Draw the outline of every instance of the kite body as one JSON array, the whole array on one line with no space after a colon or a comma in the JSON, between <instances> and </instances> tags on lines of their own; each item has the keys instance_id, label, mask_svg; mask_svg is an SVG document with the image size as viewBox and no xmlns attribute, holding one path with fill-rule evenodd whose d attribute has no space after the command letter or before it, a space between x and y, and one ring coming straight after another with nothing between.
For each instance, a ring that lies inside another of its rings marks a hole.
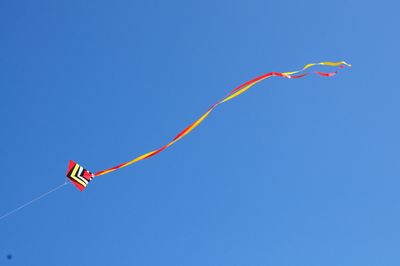
<instances>
[{"instance_id":1,"label":"kite body","mask_svg":"<svg viewBox=\"0 0 400 266\"><path fill-rule=\"evenodd\" d=\"M68 169L66 175L71 182L81 191L87 186L89 182L93 179L94 175L90 172L78 164L71 160L70 159Z\"/></svg>"},{"instance_id":2,"label":"kite body","mask_svg":"<svg viewBox=\"0 0 400 266\"><path fill-rule=\"evenodd\" d=\"M211 106L202 116L179 133L168 143L158 149L152 151L137 157L130 161L118 165L108 169L102 170L93 174L92 173L73 161L70 161L66 175L71 182L81 191L85 189L88 184L94 177L106 174L151 157L161 152L181 139L200 124L216 107L240 95L256 84L272 76L291 79L304 77L309 74L304 71L311 67L319 65L322 66L326 66L343 68L346 66L352 66L344 61L338 62L324 62L308 64L299 70L290 72L269 72L244 83L234 89L226 96ZM325 77L330 77L336 75L338 71L337 71L325 73L327 72L314 71L315 74Z\"/></svg>"}]
</instances>

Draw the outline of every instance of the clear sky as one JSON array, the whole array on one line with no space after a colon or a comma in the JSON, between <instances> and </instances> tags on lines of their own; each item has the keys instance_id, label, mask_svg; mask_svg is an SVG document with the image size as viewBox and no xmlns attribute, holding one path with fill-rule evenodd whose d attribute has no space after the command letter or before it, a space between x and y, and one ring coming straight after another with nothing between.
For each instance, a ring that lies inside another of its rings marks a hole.
<instances>
[{"instance_id":1,"label":"clear sky","mask_svg":"<svg viewBox=\"0 0 400 266\"><path fill-rule=\"evenodd\" d=\"M398 11L400 7L396 1L217 1L213 0L191 1L0 1L0 20L1 158L0 215L64 182L68 160L73 159L92 171L102 170L163 145L231 89L254 76L271 71L292 71L310 62L346 60L354 65L333 78L311 76L298 80L270 78L232 101L219 107L202 125L166 152L135 165L95 179L83 193L69 185L0 222L0 265L68 266L73 265L212 265L335 266L400 265L399 96L397 63L399 56Z\"/></svg>"}]
</instances>

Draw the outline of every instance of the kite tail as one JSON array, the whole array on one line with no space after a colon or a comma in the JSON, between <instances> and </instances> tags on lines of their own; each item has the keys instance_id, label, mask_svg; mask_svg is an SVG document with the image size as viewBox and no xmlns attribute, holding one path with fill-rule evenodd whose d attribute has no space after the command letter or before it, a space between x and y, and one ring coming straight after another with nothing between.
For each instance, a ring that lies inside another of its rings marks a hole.
<instances>
[{"instance_id":1,"label":"kite tail","mask_svg":"<svg viewBox=\"0 0 400 266\"><path fill-rule=\"evenodd\" d=\"M228 93L226 96L215 103L199 118L180 132L169 142L160 148L141 155L129 161L107 169L99 171L93 174L78 164L72 161L70 161L67 172L67 176L72 183L80 190L82 191L94 177L103 175L151 157L163 151L187 135L195 128L219 105L228 101L229 101L243 93L256 84L272 76L293 79L301 78L313 73L325 77L331 77L337 74L338 70L331 72L322 72L318 71L312 72L306 72L307 69L316 66L326 66L342 68L346 67L350 67L352 66L344 61L340 61L338 62L328 62L312 63L305 65L302 69L290 72L270 72L252 79L240 85Z\"/></svg>"}]
</instances>

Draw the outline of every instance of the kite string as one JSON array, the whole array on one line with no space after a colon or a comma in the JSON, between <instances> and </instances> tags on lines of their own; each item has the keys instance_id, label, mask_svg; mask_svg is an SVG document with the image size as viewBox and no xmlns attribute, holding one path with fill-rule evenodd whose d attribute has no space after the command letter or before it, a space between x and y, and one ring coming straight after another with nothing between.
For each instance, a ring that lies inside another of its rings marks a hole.
<instances>
[{"instance_id":1,"label":"kite string","mask_svg":"<svg viewBox=\"0 0 400 266\"><path fill-rule=\"evenodd\" d=\"M0 220L1 220L16 212L17 212L22 209L45 197L50 194L58 190L68 184L68 183L66 180L64 183L48 191L33 199L12 210L8 212L1 216L0 215Z\"/></svg>"}]
</instances>

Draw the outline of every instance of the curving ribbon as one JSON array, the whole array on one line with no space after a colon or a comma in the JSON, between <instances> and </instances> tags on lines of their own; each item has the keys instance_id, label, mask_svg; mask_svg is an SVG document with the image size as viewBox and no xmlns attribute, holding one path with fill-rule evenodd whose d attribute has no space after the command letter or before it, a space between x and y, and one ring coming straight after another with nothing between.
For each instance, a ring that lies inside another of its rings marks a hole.
<instances>
[{"instance_id":1,"label":"curving ribbon","mask_svg":"<svg viewBox=\"0 0 400 266\"><path fill-rule=\"evenodd\" d=\"M301 78L311 73L309 72L304 72L308 69L315 66L326 66L343 68L346 66L350 67L352 66L344 61L340 61L338 62L328 62L312 63L305 65L302 69L290 72L270 72L257 77L250 80L240 85L227 94L226 96L215 103L199 118L184 129L180 132L169 142L163 146L157 149L144 154L124 163L118 165L95 173L93 176L100 176L112 172L116 170L138 162L145 159L149 158L163 151L184 137L188 134L195 128L219 105L231 100L243 93L253 86L262 81L268 78L273 76L277 77L288 78ZM325 77L330 77L336 75L338 71L337 70L333 72L322 72L318 71L312 72L318 75Z\"/></svg>"}]
</instances>

